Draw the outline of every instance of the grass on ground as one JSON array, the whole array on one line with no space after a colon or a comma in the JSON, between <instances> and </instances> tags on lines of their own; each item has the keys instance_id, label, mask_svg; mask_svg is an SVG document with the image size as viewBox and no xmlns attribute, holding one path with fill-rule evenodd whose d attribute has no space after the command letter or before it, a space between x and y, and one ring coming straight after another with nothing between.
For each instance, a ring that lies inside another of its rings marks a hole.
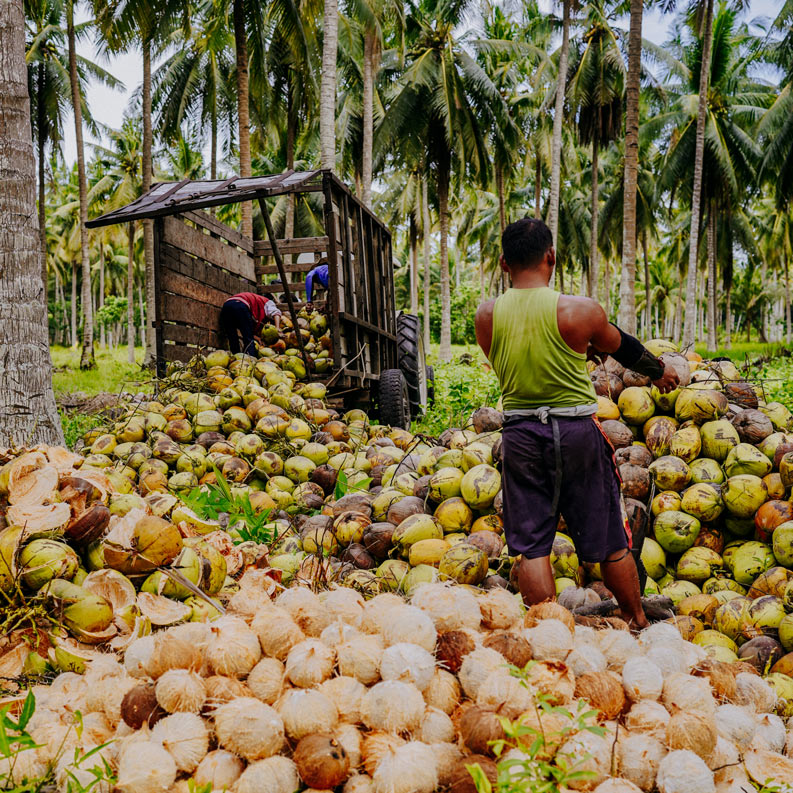
<instances>
[{"instance_id":1,"label":"grass on ground","mask_svg":"<svg viewBox=\"0 0 793 793\"><path fill-rule=\"evenodd\" d=\"M137 391L137 383L150 379L148 374L140 369L143 358L143 350L140 346L135 349L135 364L128 364L126 346L120 346L114 349L96 347L97 368L90 370L79 369L80 357L80 348L54 346L50 348L53 365L53 385L57 397L67 394L82 393L90 397L103 392L117 393L122 390Z\"/></svg>"}]
</instances>

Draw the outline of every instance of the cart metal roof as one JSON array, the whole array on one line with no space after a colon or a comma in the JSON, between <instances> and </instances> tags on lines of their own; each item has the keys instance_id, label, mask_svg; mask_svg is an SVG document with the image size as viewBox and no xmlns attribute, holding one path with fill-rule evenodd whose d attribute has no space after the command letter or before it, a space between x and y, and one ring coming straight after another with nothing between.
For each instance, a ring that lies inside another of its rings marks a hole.
<instances>
[{"instance_id":1,"label":"cart metal roof","mask_svg":"<svg viewBox=\"0 0 793 793\"><path fill-rule=\"evenodd\" d=\"M223 180L194 180L186 179L179 182L158 182L146 193L130 204L86 222L86 226L92 228L179 213L227 204L260 199L284 194L317 191L322 189L322 170L298 172L289 170L278 174L243 178L236 176Z\"/></svg>"}]
</instances>

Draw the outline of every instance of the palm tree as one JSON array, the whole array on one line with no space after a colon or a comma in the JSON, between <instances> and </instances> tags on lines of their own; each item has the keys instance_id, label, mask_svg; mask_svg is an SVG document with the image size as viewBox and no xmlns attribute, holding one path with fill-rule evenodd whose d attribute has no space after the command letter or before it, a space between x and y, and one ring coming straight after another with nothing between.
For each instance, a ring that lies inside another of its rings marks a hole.
<instances>
[{"instance_id":1,"label":"palm tree","mask_svg":"<svg viewBox=\"0 0 793 793\"><path fill-rule=\"evenodd\" d=\"M3 222L0 237L0 259L3 263L3 276L0 280L0 368L3 386L0 390L0 425L7 443L22 446L41 443L63 444L63 436L52 387L51 364L48 348L46 300L42 299L40 243L35 210L35 164L32 147L28 78L25 62L25 30L22 0L6 0L0 4L0 138L4 145L0 147L0 216Z\"/></svg>"},{"instance_id":2,"label":"palm tree","mask_svg":"<svg viewBox=\"0 0 793 793\"><path fill-rule=\"evenodd\" d=\"M322 59L321 80L319 103L320 109L320 151L322 168L333 169L335 164L336 78L337 55L338 45L338 0L324 0Z\"/></svg>"},{"instance_id":3,"label":"palm tree","mask_svg":"<svg viewBox=\"0 0 793 793\"><path fill-rule=\"evenodd\" d=\"M586 44L571 79L570 90L572 101L578 110L577 127L581 142L592 146L591 173L591 187L589 276L590 282L589 294L597 298L599 269L598 264L598 159L599 149L618 137L622 127L622 110L625 70L616 37L605 15L603 7L596 2L592 2L586 8L587 28L584 38Z\"/></svg>"},{"instance_id":4,"label":"palm tree","mask_svg":"<svg viewBox=\"0 0 793 793\"><path fill-rule=\"evenodd\" d=\"M441 298L442 306L440 356L443 361L451 359L451 332L448 240L449 226L449 190L453 171L466 172L473 180L485 183L490 174L490 157L487 144L487 131L499 127L506 130L511 122L507 105L488 76L455 38L454 32L470 4L470 0L452 4L439 0L422 0L412 6L406 24L408 35L408 59L406 69L394 87L393 94L378 134L378 149L382 156L403 144L403 153L413 158L419 145L424 152L424 177L433 176L436 188L440 233Z\"/></svg>"}]
</instances>

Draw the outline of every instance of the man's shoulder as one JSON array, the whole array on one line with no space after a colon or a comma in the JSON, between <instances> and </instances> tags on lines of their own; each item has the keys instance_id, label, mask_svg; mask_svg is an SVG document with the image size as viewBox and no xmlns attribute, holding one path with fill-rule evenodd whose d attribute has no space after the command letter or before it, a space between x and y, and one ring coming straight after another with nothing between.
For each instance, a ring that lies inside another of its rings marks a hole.
<instances>
[{"instance_id":1,"label":"man's shoulder","mask_svg":"<svg viewBox=\"0 0 793 793\"><path fill-rule=\"evenodd\" d=\"M493 298L480 303L476 311L476 317L479 318L492 317L493 309L496 302L497 298Z\"/></svg>"},{"instance_id":2,"label":"man's shoulder","mask_svg":"<svg viewBox=\"0 0 793 793\"><path fill-rule=\"evenodd\" d=\"M589 297L564 294L560 294L559 301L559 306L564 310L580 316L589 316L594 317L600 314L603 310L599 303L595 300Z\"/></svg>"}]
</instances>

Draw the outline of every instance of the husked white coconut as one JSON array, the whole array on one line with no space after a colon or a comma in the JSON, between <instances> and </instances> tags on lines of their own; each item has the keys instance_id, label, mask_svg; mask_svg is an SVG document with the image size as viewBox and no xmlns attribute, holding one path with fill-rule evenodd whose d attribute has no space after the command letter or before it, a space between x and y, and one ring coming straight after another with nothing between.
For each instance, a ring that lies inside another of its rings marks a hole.
<instances>
[{"instance_id":1,"label":"husked white coconut","mask_svg":"<svg viewBox=\"0 0 793 793\"><path fill-rule=\"evenodd\" d=\"M363 613L364 600L360 593L350 587L342 586L319 594L319 598L332 620L339 620L351 626L359 627Z\"/></svg>"},{"instance_id":2,"label":"husked white coconut","mask_svg":"<svg viewBox=\"0 0 793 793\"><path fill-rule=\"evenodd\" d=\"M672 643L676 643L680 641L680 634L677 629L673 624L665 622L657 622L642 630L637 637L638 645L644 653L653 646L658 645L663 646Z\"/></svg>"},{"instance_id":3,"label":"husked white coconut","mask_svg":"<svg viewBox=\"0 0 793 793\"><path fill-rule=\"evenodd\" d=\"M609 668L620 673L628 658L639 653L640 649L636 640L628 631L613 629L605 629L597 632L598 647L605 657Z\"/></svg>"},{"instance_id":4,"label":"husked white coconut","mask_svg":"<svg viewBox=\"0 0 793 793\"><path fill-rule=\"evenodd\" d=\"M573 634L574 638L574 646L583 645L598 645L598 632L592 626L579 625L575 625Z\"/></svg>"},{"instance_id":5,"label":"husked white coconut","mask_svg":"<svg viewBox=\"0 0 793 793\"><path fill-rule=\"evenodd\" d=\"M750 745L756 729L754 714L747 708L732 704L725 704L717 707L715 714L715 722L717 731L719 735L736 746L741 751L747 749Z\"/></svg>"},{"instance_id":6,"label":"husked white coconut","mask_svg":"<svg viewBox=\"0 0 793 793\"><path fill-rule=\"evenodd\" d=\"M317 689L323 693L331 699L337 707L340 722L356 723L360 721L360 711L362 698L366 692L366 687L355 678L348 676L337 676L324 681Z\"/></svg>"},{"instance_id":7,"label":"husked white coconut","mask_svg":"<svg viewBox=\"0 0 793 793\"><path fill-rule=\"evenodd\" d=\"M641 700L633 704L624 718L624 723L627 730L648 733L661 740L665 740L667 726L670 719L670 714L660 702L653 700Z\"/></svg>"},{"instance_id":8,"label":"husked white coconut","mask_svg":"<svg viewBox=\"0 0 793 793\"><path fill-rule=\"evenodd\" d=\"M211 790L221 790L231 788L244 770L245 765L241 759L234 754L225 750L220 749L209 752L200 762L194 774L195 786L202 787L209 786Z\"/></svg>"},{"instance_id":9,"label":"husked white coconut","mask_svg":"<svg viewBox=\"0 0 793 793\"><path fill-rule=\"evenodd\" d=\"M339 671L342 675L353 676L365 685L370 685L380 680L380 667L383 651L383 642L381 636L365 634L349 638L336 646L336 652Z\"/></svg>"},{"instance_id":10,"label":"husked white coconut","mask_svg":"<svg viewBox=\"0 0 793 793\"><path fill-rule=\"evenodd\" d=\"M362 738L360 730L355 725L347 723L341 723L334 729L333 734L334 737L344 749L349 759L350 769L358 768L362 762L361 751Z\"/></svg>"},{"instance_id":11,"label":"husked white coconut","mask_svg":"<svg viewBox=\"0 0 793 793\"><path fill-rule=\"evenodd\" d=\"M646 658L657 666L665 679L675 674L687 672L688 668L686 655L679 651L679 635L677 642L666 645L662 644L656 644L650 647L645 654Z\"/></svg>"},{"instance_id":12,"label":"husked white coconut","mask_svg":"<svg viewBox=\"0 0 793 793\"><path fill-rule=\"evenodd\" d=\"M294 586L283 591L276 600L276 605L288 611L298 625L308 637L318 637L324 629L330 622L332 618L330 611L324 607L318 595L306 587Z\"/></svg>"},{"instance_id":13,"label":"husked white coconut","mask_svg":"<svg viewBox=\"0 0 793 793\"><path fill-rule=\"evenodd\" d=\"M374 783L371 777L366 774L358 774L351 775L343 786L342 793L375 793Z\"/></svg>"},{"instance_id":14,"label":"husked white coconut","mask_svg":"<svg viewBox=\"0 0 793 793\"><path fill-rule=\"evenodd\" d=\"M607 668L606 658L597 646L589 644L575 644L573 649L564 662L573 672L576 676L585 674L591 672L604 672Z\"/></svg>"},{"instance_id":15,"label":"husked white coconut","mask_svg":"<svg viewBox=\"0 0 793 793\"><path fill-rule=\"evenodd\" d=\"M438 744L455 741L455 730L454 725L450 717L442 711L438 709L428 707L425 711L417 736L421 741L427 744Z\"/></svg>"},{"instance_id":16,"label":"husked white coconut","mask_svg":"<svg viewBox=\"0 0 793 793\"><path fill-rule=\"evenodd\" d=\"M672 675L665 680L662 698L665 705L671 714L678 710L689 711L711 716L715 713L716 702L707 678L699 678L683 673L677 673Z\"/></svg>"},{"instance_id":17,"label":"husked white coconut","mask_svg":"<svg viewBox=\"0 0 793 793\"><path fill-rule=\"evenodd\" d=\"M773 713L759 713L756 718L756 727L755 738L761 738L768 750L779 753L783 752L785 747L786 737L785 725L780 717Z\"/></svg>"},{"instance_id":18,"label":"husked white coconut","mask_svg":"<svg viewBox=\"0 0 793 793\"><path fill-rule=\"evenodd\" d=\"M435 668L435 658L421 646L406 642L401 642L390 646L384 650L381 660L380 669L380 675L383 680L399 680L412 684L422 692L432 680Z\"/></svg>"},{"instance_id":19,"label":"husked white coconut","mask_svg":"<svg viewBox=\"0 0 793 793\"><path fill-rule=\"evenodd\" d=\"M386 592L377 595L364 603L360 627L364 632L374 634L382 634L385 627L390 620L386 615L394 608L400 608L405 606L405 602L398 594Z\"/></svg>"},{"instance_id":20,"label":"husked white coconut","mask_svg":"<svg viewBox=\"0 0 793 793\"><path fill-rule=\"evenodd\" d=\"M623 686L628 698L635 702L644 699L658 700L663 690L663 676L660 669L651 661L640 655L627 658L622 671Z\"/></svg>"},{"instance_id":21,"label":"husked white coconut","mask_svg":"<svg viewBox=\"0 0 793 793\"><path fill-rule=\"evenodd\" d=\"M740 753L736 745L720 735L717 738L716 745L710 758L707 762L708 766L714 771L714 779L718 785L719 778L717 769L723 769L728 766L740 763Z\"/></svg>"},{"instance_id":22,"label":"husked white coconut","mask_svg":"<svg viewBox=\"0 0 793 793\"><path fill-rule=\"evenodd\" d=\"M16 786L22 786L25 782L42 778L47 774L47 764L41 760L36 749L23 749L8 757L0 756L0 780L3 784L5 789L11 789Z\"/></svg>"},{"instance_id":23,"label":"husked white coconut","mask_svg":"<svg viewBox=\"0 0 793 793\"><path fill-rule=\"evenodd\" d=\"M335 648L341 643L354 637L363 635L359 629L338 619L332 622L324 629L320 635L319 640L331 648Z\"/></svg>"},{"instance_id":24,"label":"husked white coconut","mask_svg":"<svg viewBox=\"0 0 793 793\"><path fill-rule=\"evenodd\" d=\"M276 658L264 657L253 667L246 680L246 684L256 698L272 706L283 693L285 673L284 664Z\"/></svg>"},{"instance_id":25,"label":"husked white coconut","mask_svg":"<svg viewBox=\"0 0 793 793\"><path fill-rule=\"evenodd\" d=\"M202 678L194 672L186 669L172 669L165 672L158 678L155 688L155 693L158 704L169 713L182 712L199 713L206 699L206 692Z\"/></svg>"},{"instance_id":26,"label":"husked white coconut","mask_svg":"<svg viewBox=\"0 0 793 793\"><path fill-rule=\"evenodd\" d=\"M115 727L121 720L121 706L124 696L141 681L125 674L119 677L107 677L97 683L97 690L102 702L102 709L110 724Z\"/></svg>"},{"instance_id":27,"label":"husked white coconut","mask_svg":"<svg viewBox=\"0 0 793 793\"><path fill-rule=\"evenodd\" d=\"M482 627L488 630L508 630L521 624L524 610L518 596L501 587L495 587L478 596L478 604L481 615Z\"/></svg>"},{"instance_id":28,"label":"husked white coconut","mask_svg":"<svg viewBox=\"0 0 793 793\"><path fill-rule=\"evenodd\" d=\"M164 718L157 722L152 731L152 740L160 742L173 758L179 771L192 773L208 752L209 735L203 719L195 713L178 712Z\"/></svg>"},{"instance_id":29,"label":"husked white coconut","mask_svg":"<svg viewBox=\"0 0 793 793\"><path fill-rule=\"evenodd\" d=\"M437 636L436 628L430 616L422 610L412 605L402 604L396 608L390 607L383 611L382 615L384 619L381 631L382 638L387 646L399 643L410 642L418 645L429 652L434 652Z\"/></svg>"},{"instance_id":30,"label":"husked white coconut","mask_svg":"<svg viewBox=\"0 0 793 793\"><path fill-rule=\"evenodd\" d=\"M736 688L735 703L751 707L758 713L764 713L773 711L777 700L776 692L767 682L757 675L741 671L736 677Z\"/></svg>"},{"instance_id":31,"label":"husked white coconut","mask_svg":"<svg viewBox=\"0 0 793 793\"><path fill-rule=\"evenodd\" d=\"M220 746L250 761L268 757L279 752L285 743L283 719L276 710L257 699L252 697L240 697L217 707L214 712L214 720L215 732Z\"/></svg>"},{"instance_id":32,"label":"husked white coconut","mask_svg":"<svg viewBox=\"0 0 793 793\"><path fill-rule=\"evenodd\" d=\"M538 661L564 661L573 649L573 636L568 627L560 619L541 619L537 625L524 631L524 635L528 640L532 650L533 658Z\"/></svg>"},{"instance_id":33,"label":"husked white coconut","mask_svg":"<svg viewBox=\"0 0 793 793\"><path fill-rule=\"evenodd\" d=\"M611 744L603 737L587 731L582 731L567 739L560 747L557 754L566 758L571 770L579 772L583 771L590 772L585 778L571 780L568 785L575 790L590 790L604 780L610 770L611 756Z\"/></svg>"},{"instance_id":34,"label":"husked white coconut","mask_svg":"<svg viewBox=\"0 0 793 793\"><path fill-rule=\"evenodd\" d=\"M293 793L300 788L299 775L294 761L289 758L281 756L273 756L250 764L243 772L234 785L234 793L278 793Z\"/></svg>"},{"instance_id":35,"label":"husked white coconut","mask_svg":"<svg viewBox=\"0 0 793 793\"><path fill-rule=\"evenodd\" d=\"M464 692L470 699L476 699L479 688L492 671L499 669L507 670L507 662L501 654L495 650L484 647L480 647L467 654L464 658L458 673L458 678Z\"/></svg>"},{"instance_id":36,"label":"husked white coconut","mask_svg":"<svg viewBox=\"0 0 793 793\"><path fill-rule=\"evenodd\" d=\"M426 583L418 586L411 598L411 604L425 611L431 618L437 630L443 631L467 628L478 629L480 625L482 616L476 596L465 588L451 584L439 583Z\"/></svg>"},{"instance_id":37,"label":"husked white coconut","mask_svg":"<svg viewBox=\"0 0 793 793\"><path fill-rule=\"evenodd\" d=\"M327 695L316 689L290 689L284 693L275 706L282 719L286 733L292 740L296 741L305 736L315 733L331 733L338 722L338 711L336 705Z\"/></svg>"},{"instance_id":38,"label":"husked white coconut","mask_svg":"<svg viewBox=\"0 0 793 793\"><path fill-rule=\"evenodd\" d=\"M240 678L245 677L260 659L262 652L256 633L240 618L231 616L222 616L210 624L211 636L206 648L206 659L216 674Z\"/></svg>"},{"instance_id":39,"label":"husked white coconut","mask_svg":"<svg viewBox=\"0 0 793 793\"><path fill-rule=\"evenodd\" d=\"M154 635L146 635L132 641L127 647L124 654L124 667L127 673L134 678L141 679L149 678L149 667L151 658L154 648Z\"/></svg>"},{"instance_id":40,"label":"husked white coconut","mask_svg":"<svg viewBox=\"0 0 793 793\"><path fill-rule=\"evenodd\" d=\"M292 647L305 640L306 635L294 620L289 612L284 609L274 606L255 616L251 625L258 638L262 652L266 655L284 661Z\"/></svg>"},{"instance_id":41,"label":"husked white coconut","mask_svg":"<svg viewBox=\"0 0 793 793\"><path fill-rule=\"evenodd\" d=\"M617 745L617 759L619 775L629 780L647 793L654 788L657 773L660 762L666 754L667 750L663 743L651 734L647 733L632 732L619 738Z\"/></svg>"},{"instance_id":42,"label":"husked white coconut","mask_svg":"<svg viewBox=\"0 0 793 793\"><path fill-rule=\"evenodd\" d=\"M626 779L618 778L611 778L603 781L594 789L594 793L640 793L641 789L632 782Z\"/></svg>"},{"instance_id":43,"label":"husked white coconut","mask_svg":"<svg viewBox=\"0 0 793 793\"><path fill-rule=\"evenodd\" d=\"M286 675L293 684L302 688L310 688L318 685L332 675L335 659L335 654L333 650L318 639L308 639L292 647L286 659L285 666Z\"/></svg>"},{"instance_id":44,"label":"husked white coconut","mask_svg":"<svg viewBox=\"0 0 793 793\"><path fill-rule=\"evenodd\" d=\"M427 705L441 710L450 715L461 701L461 688L456 676L445 670L436 668L432 680L426 689L422 692Z\"/></svg>"},{"instance_id":45,"label":"husked white coconut","mask_svg":"<svg viewBox=\"0 0 793 793\"><path fill-rule=\"evenodd\" d=\"M686 750L677 750L668 753L660 762L656 783L658 787L659 793L715 793L715 785L713 773L699 756L693 752Z\"/></svg>"},{"instance_id":46,"label":"husked white coconut","mask_svg":"<svg viewBox=\"0 0 793 793\"><path fill-rule=\"evenodd\" d=\"M516 719L533 705L532 691L517 678L510 674L506 667L491 672L478 688L476 699L478 705L495 709L499 714L511 719Z\"/></svg>"},{"instance_id":47,"label":"husked white coconut","mask_svg":"<svg viewBox=\"0 0 793 793\"><path fill-rule=\"evenodd\" d=\"M371 729L380 730L397 733L415 730L420 724L424 714L425 704L420 691L412 684L394 680L379 682L366 692L361 701L361 717L364 724Z\"/></svg>"},{"instance_id":48,"label":"husked white coconut","mask_svg":"<svg viewBox=\"0 0 793 793\"><path fill-rule=\"evenodd\" d=\"M382 757L373 774L373 780L375 793L433 793L438 783L437 769L433 752L431 747L419 741L411 741L389 751Z\"/></svg>"},{"instance_id":49,"label":"husked white coconut","mask_svg":"<svg viewBox=\"0 0 793 793\"><path fill-rule=\"evenodd\" d=\"M445 787L451 784L453 776L463 755L456 743L444 742L431 744L436 761L439 786Z\"/></svg>"},{"instance_id":50,"label":"husked white coconut","mask_svg":"<svg viewBox=\"0 0 793 793\"><path fill-rule=\"evenodd\" d=\"M122 793L161 793L171 787L176 779L177 767L173 757L159 742L149 740L133 743L120 755L116 788Z\"/></svg>"}]
</instances>

